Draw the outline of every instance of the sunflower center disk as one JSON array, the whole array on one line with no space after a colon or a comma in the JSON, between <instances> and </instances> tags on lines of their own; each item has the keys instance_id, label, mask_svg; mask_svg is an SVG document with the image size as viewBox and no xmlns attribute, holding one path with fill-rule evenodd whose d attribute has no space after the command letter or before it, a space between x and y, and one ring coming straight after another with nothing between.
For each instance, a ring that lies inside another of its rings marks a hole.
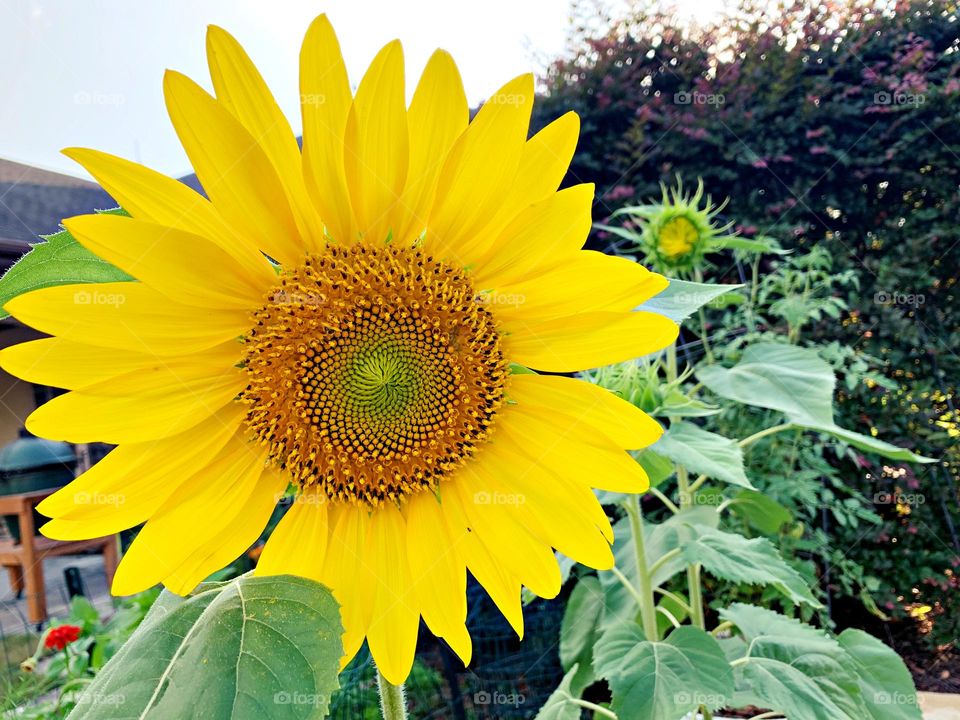
<instances>
[{"instance_id":1,"label":"sunflower center disk","mask_svg":"<svg viewBox=\"0 0 960 720\"><path fill-rule=\"evenodd\" d=\"M464 272L439 262L417 249L359 244L346 248L334 246L281 275L280 284L254 314L255 326L247 337L244 363L250 381L241 399L248 404L247 423L259 439L268 446L273 461L290 472L301 488L316 486L331 500L376 505L437 486L440 480L465 462L486 436L503 398L507 367L492 315L479 300Z\"/></svg>"}]
</instances>

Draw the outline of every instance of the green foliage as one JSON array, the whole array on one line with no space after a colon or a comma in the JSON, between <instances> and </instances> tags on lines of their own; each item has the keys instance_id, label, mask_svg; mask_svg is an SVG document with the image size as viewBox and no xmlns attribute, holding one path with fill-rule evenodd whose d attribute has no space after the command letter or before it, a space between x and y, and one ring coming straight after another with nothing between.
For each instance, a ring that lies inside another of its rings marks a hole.
<instances>
[{"instance_id":1,"label":"green foliage","mask_svg":"<svg viewBox=\"0 0 960 720\"><path fill-rule=\"evenodd\" d=\"M137 630L80 696L70 720L141 717L146 718L191 717L199 702L210 717L257 718L310 718L325 715L331 693L338 687L337 674L342 651L339 607L328 590L313 581L289 576L267 577L244 577L231 582L202 584L188 599L164 591Z\"/></svg>"},{"instance_id":2,"label":"green foliage","mask_svg":"<svg viewBox=\"0 0 960 720\"><path fill-rule=\"evenodd\" d=\"M42 242L36 244L0 277L0 319L8 315L2 308L8 301L17 296L38 289L60 285L79 283L100 283L133 280L130 276L97 256L84 247L65 229L45 237ZM112 214L126 214L120 209L103 211Z\"/></svg>"}]
</instances>

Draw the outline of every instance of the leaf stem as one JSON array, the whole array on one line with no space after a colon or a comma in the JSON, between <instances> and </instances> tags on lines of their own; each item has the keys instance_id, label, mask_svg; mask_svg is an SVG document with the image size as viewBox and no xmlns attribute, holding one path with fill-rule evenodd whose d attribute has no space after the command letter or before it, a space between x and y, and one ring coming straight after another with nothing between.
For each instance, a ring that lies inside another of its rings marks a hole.
<instances>
[{"instance_id":1,"label":"leaf stem","mask_svg":"<svg viewBox=\"0 0 960 720\"><path fill-rule=\"evenodd\" d=\"M648 491L656 497L674 514L679 513L679 507L667 496L655 487L651 487Z\"/></svg>"},{"instance_id":2,"label":"leaf stem","mask_svg":"<svg viewBox=\"0 0 960 720\"><path fill-rule=\"evenodd\" d=\"M377 676L378 691L380 696L381 709L384 720L407 720L405 693L403 685L393 685L386 679L378 669Z\"/></svg>"},{"instance_id":3,"label":"leaf stem","mask_svg":"<svg viewBox=\"0 0 960 720\"><path fill-rule=\"evenodd\" d=\"M782 432L795 426L793 424L788 422L782 424L770 427L753 434L739 441L738 443L741 448L746 447L763 438L776 433Z\"/></svg>"},{"instance_id":4,"label":"leaf stem","mask_svg":"<svg viewBox=\"0 0 960 720\"><path fill-rule=\"evenodd\" d=\"M658 639L655 605L651 577L647 562L644 540L643 522L638 495L631 495L624 504L629 519L634 546L636 559L640 599L639 604L644 634L649 641L653 642Z\"/></svg>"},{"instance_id":5,"label":"leaf stem","mask_svg":"<svg viewBox=\"0 0 960 720\"><path fill-rule=\"evenodd\" d=\"M611 720L618 720L617 714L611 710L586 700L581 699L579 698L569 697L568 701L573 704L588 710L590 710L596 714L610 719Z\"/></svg>"}]
</instances>

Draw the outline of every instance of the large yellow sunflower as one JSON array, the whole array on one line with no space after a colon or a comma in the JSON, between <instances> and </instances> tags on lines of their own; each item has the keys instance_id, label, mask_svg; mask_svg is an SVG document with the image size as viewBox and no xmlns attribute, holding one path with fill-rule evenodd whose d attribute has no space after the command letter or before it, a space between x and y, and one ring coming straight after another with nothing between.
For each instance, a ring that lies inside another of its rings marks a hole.
<instances>
[{"instance_id":1,"label":"large yellow sunflower","mask_svg":"<svg viewBox=\"0 0 960 720\"><path fill-rule=\"evenodd\" d=\"M526 371L573 372L653 352L674 341L678 328L664 317L631 310L666 286L665 279L630 261L581 250L590 226L591 184L557 191L577 142L578 118L570 112L527 139L534 88L529 74L509 82L486 102L471 123L461 81L450 55L440 50L431 57L407 106L401 45L393 41L378 53L353 95L336 38L325 16L310 26L301 53L302 148L258 72L237 42L220 28L209 29L208 53L215 98L184 76L170 71L163 82L170 118L210 200L180 183L134 163L93 150L67 149L131 215L78 216L63 223L85 247L130 274L137 282L61 286L23 294L5 306L14 317L52 336L2 351L0 365L24 379L71 390L35 411L26 424L36 435L78 443L101 441L119 445L103 461L41 504L47 536L60 539L92 538L146 523L125 555L112 588L116 594L131 594L159 583L182 595L247 549L262 531L280 496L291 486L297 497L266 545L256 572L301 575L328 584L342 606L346 663L366 639L381 673L395 685L407 678L421 618L468 663L472 644L465 627L467 570L482 584L517 632L522 634L521 585L544 597L555 596L562 584L553 549L598 569L612 566L611 529L590 488L643 491L647 477L626 451L653 443L662 431L654 421L625 401L587 382Z\"/></svg>"}]
</instances>

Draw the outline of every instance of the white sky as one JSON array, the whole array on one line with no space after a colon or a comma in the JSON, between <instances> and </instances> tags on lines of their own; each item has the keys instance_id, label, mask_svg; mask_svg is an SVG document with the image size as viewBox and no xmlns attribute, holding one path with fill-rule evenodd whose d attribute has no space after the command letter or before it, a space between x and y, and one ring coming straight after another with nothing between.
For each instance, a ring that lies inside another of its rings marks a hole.
<instances>
[{"instance_id":1,"label":"white sky","mask_svg":"<svg viewBox=\"0 0 960 720\"><path fill-rule=\"evenodd\" d=\"M518 73L542 69L542 61L564 51L569 11L568 0L203 0L2 0L0 7L0 157L79 175L84 171L58 152L67 145L92 147L135 160L174 176L189 173L189 165L165 114L161 86L164 68L174 68L210 88L205 59L205 29L208 24L219 24L236 36L257 64L294 127L299 132L297 59L304 30L315 16L326 11L336 28L353 84L357 83L370 60L381 46L397 36L404 43L409 91L436 46L451 51L460 68L471 104L476 104ZM681 3L694 13L719 0L687 0Z\"/></svg>"}]
</instances>

